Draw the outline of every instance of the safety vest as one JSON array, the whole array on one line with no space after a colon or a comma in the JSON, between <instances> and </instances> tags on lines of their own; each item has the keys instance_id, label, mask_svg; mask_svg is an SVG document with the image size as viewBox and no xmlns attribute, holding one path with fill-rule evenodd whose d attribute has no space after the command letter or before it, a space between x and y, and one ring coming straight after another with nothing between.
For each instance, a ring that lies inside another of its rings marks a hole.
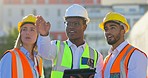
<instances>
[{"instance_id":1,"label":"safety vest","mask_svg":"<svg viewBox=\"0 0 148 78\"><path fill-rule=\"evenodd\" d=\"M57 44L57 50L58 48L57 53L57 55L55 59L54 60L54 66L51 72L51 78L63 78L63 73L65 69L72 69L73 67L73 57L75 56L73 56L71 48L69 47L66 41L63 42L57 41L56 46ZM86 48L85 46L84 51L80 59L80 66L79 64L80 69L85 68L89 68L93 67L92 68L96 66L96 63L98 59L98 54L96 50L94 50L91 48L86 44ZM83 65L81 60L82 60L83 57L88 58L89 58L94 61L93 66L87 65L85 65L87 64Z\"/></svg>"},{"instance_id":2,"label":"safety vest","mask_svg":"<svg viewBox=\"0 0 148 78\"><path fill-rule=\"evenodd\" d=\"M112 65L111 69L110 70L110 78L128 78L128 66L129 60L132 54L135 50L139 50L137 51L142 52L145 56L147 55L138 49L134 47L129 44L127 44L118 55L113 64ZM108 55L105 59L104 68L103 66L102 74L102 78L104 78L104 74L106 67L107 64L112 54Z\"/></svg>"},{"instance_id":3,"label":"safety vest","mask_svg":"<svg viewBox=\"0 0 148 78\"><path fill-rule=\"evenodd\" d=\"M5 54L9 52L11 53L12 57L12 72L11 70L12 74L11 73L12 77L13 78L34 78L33 71L29 63L29 62L26 57L23 53L24 52L22 52L17 48L15 48L11 50L7 50L4 54ZM36 57L38 65L37 67L36 67L38 71L40 78L44 78L43 69L42 59L38 56Z\"/></svg>"}]
</instances>

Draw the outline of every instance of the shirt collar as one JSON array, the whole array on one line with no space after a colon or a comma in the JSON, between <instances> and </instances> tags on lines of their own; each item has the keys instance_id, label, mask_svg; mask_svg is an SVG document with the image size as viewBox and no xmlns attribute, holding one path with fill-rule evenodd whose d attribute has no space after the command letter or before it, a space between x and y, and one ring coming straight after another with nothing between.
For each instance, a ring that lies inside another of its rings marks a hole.
<instances>
[{"instance_id":1,"label":"shirt collar","mask_svg":"<svg viewBox=\"0 0 148 78\"><path fill-rule=\"evenodd\" d=\"M111 49L111 47L109 51L110 53L121 52L121 51L128 43L129 42L126 41L122 42L116 49L115 48L113 52Z\"/></svg>"},{"instance_id":2,"label":"shirt collar","mask_svg":"<svg viewBox=\"0 0 148 78\"><path fill-rule=\"evenodd\" d=\"M66 40L68 44L70 47L75 46L76 46L76 45L72 43L68 38L67 40ZM86 44L86 41L84 39L85 43L82 45L78 47L82 47L85 48Z\"/></svg>"},{"instance_id":3,"label":"shirt collar","mask_svg":"<svg viewBox=\"0 0 148 78\"><path fill-rule=\"evenodd\" d=\"M27 56L30 56L30 54L23 46L21 48L20 46L20 50ZM35 53L34 51L34 55L37 55L36 51Z\"/></svg>"}]
</instances>

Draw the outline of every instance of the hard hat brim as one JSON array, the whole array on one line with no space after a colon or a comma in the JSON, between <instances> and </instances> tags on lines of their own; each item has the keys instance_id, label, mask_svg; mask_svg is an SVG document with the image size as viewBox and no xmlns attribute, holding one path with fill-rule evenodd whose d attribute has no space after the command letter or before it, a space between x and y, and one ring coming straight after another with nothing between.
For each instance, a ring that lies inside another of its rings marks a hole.
<instances>
[{"instance_id":1,"label":"hard hat brim","mask_svg":"<svg viewBox=\"0 0 148 78\"><path fill-rule=\"evenodd\" d=\"M98 25L100 29L101 28L104 32L104 23L103 22Z\"/></svg>"},{"instance_id":2,"label":"hard hat brim","mask_svg":"<svg viewBox=\"0 0 148 78\"><path fill-rule=\"evenodd\" d=\"M18 25L18 30L20 33L21 24L22 26L23 22L19 22Z\"/></svg>"},{"instance_id":3,"label":"hard hat brim","mask_svg":"<svg viewBox=\"0 0 148 78\"><path fill-rule=\"evenodd\" d=\"M106 22L103 22L98 25L100 29L101 28L104 32L104 23ZM130 27L128 24L124 24L126 25L126 29L125 32L127 33L129 31Z\"/></svg>"},{"instance_id":4,"label":"hard hat brim","mask_svg":"<svg viewBox=\"0 0 148 78\"><path fill-rule=\"evenodd\" d=\"M66 20L66 18L69 17L81 17L85 19L86 19L86 24L87 24L91 21L89 20L91 19L80 16L64 16L63 18L65 22Z\"/></svg>"}]
</instances>

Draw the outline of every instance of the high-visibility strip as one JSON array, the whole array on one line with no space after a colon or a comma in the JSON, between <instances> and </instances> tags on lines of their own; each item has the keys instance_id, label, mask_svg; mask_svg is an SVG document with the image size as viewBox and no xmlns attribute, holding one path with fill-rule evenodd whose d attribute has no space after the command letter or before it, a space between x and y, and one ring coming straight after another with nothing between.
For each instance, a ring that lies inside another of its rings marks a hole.
<instances>
[{"instance_id":1,"label":"high-visibility strip","mask_svg":"<svg viewBox=\"0 0 148 78\"><path fill-rule=\"evenodd\" d=\"M132 54L135 50L137 48L132 48L132 49L128 54L126 58L124 63L125 67L124 67L126 74L125 73L126 77L127 78L128 78L128 63Z\"/></svg>"},{"instance_id":2,"label":"high-visibility strip","mask_svg":"<svg viewBox=\"0 0 148 78\"><path fill-rule=\"evenodd\" d=\"M67 46L66 42L64 42L65 46L64 48L64 52L62 56L62 57L61 65L59 66L64 66L70 68L71 68L71 67L73 63L72 59L73 55L72 57L72 52L68 45ZM68 61L65 60L69 59L68 60ZM61 47L62 49L62 46Z\"/></svg>"},{"instance_id":3,"label":"high-visibility strip","mask_svg":"<svg viewBox=\"0 0 148 78\"><path fill-rule=\"evenodd\" d=\"M36 56L38 66L37 64L37 66L38 72L40 77L43 76L43 65L42 58L38 56Z\"/></svg>"},{"instance_id":4,"label":"high-visibility strip","mask_svg":"<svg viewBox=\"0 0 148 78\"><path fill-rule=\"evenodd\" d=\"M82 53L82 57L90 58L89 45L88 47L87 43L84 49L84 52ZM82 58L80 58L80 68L88 68L91 67L87 64L82 65Z\"/></svg>"},{"instance_id":5,"label":"high-visibility strip","mask_svg":"<svg viewBox=\"0 0 148 78\"><path fill-rule=\"evenodd\" d=\"M60 41L58 40L57 39L56 44L57 48L56 46L57 50L56 48L57 52L56 50L56 56L54 60L54 64L55 66L57 62L57 58L59 57L57 57L60 50Z\"/></svg>"},{"instance_id":6,"label":"high-visibility strip","mask_svg":"<svg viewBox=\"0 0 148 78\"><path fill-rule=\"evenodd\" d=\"M12 57L12 78L18 78L17 73L17 66L15 53L11 50L8 51L11 53Z\"/></svg>"},{"instance_id":7,"label":"high-visibility strip","mask_svg":"<svg viewBox=\"0 0 148 78\"><path fill-rule=\"evenodd\" d=\"M39 66L39 73L41 77L42 75L43 65L41 57L40 59L39 63L40 61Z\"/></svg>"},{"instance_id":8,"label":"high-visibility strip","mask_svg":"<svg viewBox=\"0 0 148 78\"><path fill-rule=\"evenodd\" d=\"M105 57L104 61L104 65L102 71L102 78L104 78L104 74L105 72L106 66L112 54L111 52L110 54Z\"/></svg>"},{"instance_id":9,"label":"high-visibility strip","mask_svg":"<svg viewBox=\"0 0 148 78\"><path fill-rule=\"evenodd\" d=\"M94 59L94 63L93 68L97 66L96 65L98 58L98 52L95 50L89 47L90 57L92 59Z\"/></svg>"},{"instance_id":10,"label":"high-visibility strip","mask_svg":"<svg viewBox=\"0 0 148 78\"><path fill-rule=\"evenodd\" d=\"M120 72L120 65L118 65L126 52L130 46L129 43L118 55L114 62L113 63L110 71L111 73L115 73Z\"/></svg>"},{"instance_id":11,"label":"high-visibility strip","mask_svg":"<svg viewBox=\"0 0 148 78\"><path fill-rule=\"evenodd\" d=\"M95 66L95 60L96 62L94 55L95 57L95 53L93 49L89 47L89 51L88 49L89 53L89 55L91 59L95 59L93 61L93 66L91 67L90 65L90 68L94 68Z\"/></svg>"},{"instance_id":12,"label":"high-visibility strip","mask_svg":"<svg viewBox=\"0 0 148 78\"><path fill-rule=\"evenodd\" d=\"M30 65L27 59L23 53L17 48L14 49L18 52L18 53L21 58L20 58L22 62L23 70L24 74L24 78L34 78L33 75L33 73Z\"/></svg>"},{"instance_id":13,"label":"high-visibility strip","mask_svg":"<svg viewBox=\"0 0 148 78\"><path fill-rule=\"evenodd\" d=\"M126 74L127 70L127 65L125 65L125 60L128 54L129 56L130 52L133 52L134 48L133 46L130 46L124 55L120 63L120 74L121 72L120 77L123 78L127 78L127 72ZM128 58L128 60L129 60L129 59Z\"/></svg>"},{"instance_id":14,"label":"high-visibility strip","mask_svg":"<svg viewBox=\"0 0 148 78\"><path fill-rule=\"evenodd\" d=\"M100 56L100 54L96 51L98 50L94 50L95 54L94 59L95 59L94 63L94 67L96 67L98 59Z\"/></svg>"},{"instance_id":15,"label":"high-visibility strip","mask_svg":"<svg viewBox=\"0 0 148 78\"><path fill-rule=\"evenodd\" d=\"M18 54L15 50L13 50L16 56L17 71L19 72L17 72L18 78L23 78L23 71L22 64L20 58Z\"/></svg>"}]
</instances>

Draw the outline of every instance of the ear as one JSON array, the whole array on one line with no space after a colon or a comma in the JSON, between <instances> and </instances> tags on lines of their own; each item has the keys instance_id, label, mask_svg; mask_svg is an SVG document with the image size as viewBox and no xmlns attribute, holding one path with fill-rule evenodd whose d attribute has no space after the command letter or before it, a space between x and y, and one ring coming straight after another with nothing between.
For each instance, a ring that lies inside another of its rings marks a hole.
<instances>
[{"instance_id":1,"label":"ear","mask_svg":"<svg viewBox=\"0 0 148 78\"><path fill-rule=\"evenodd\" d=\"M125 35L123 34L125 34L125 30L123 26L120 26L121 34Z\"/></svg>"},{"instance_id":2,"label":"ear","mask_svg":"<svg viewBox=\"0 0 148 78\"><path fill-rule=\"evenodd\" d=\"M83 31L85 31L87 27L87 25L83 25Z\"/></svg>"},{"instance_id":3,"label":"ear","mask_svg":"<svg viewBox=\"0 0 148 78\"><path fill-rule=\"evenodd\" d=\"M125 29L121 29L121 32L124 36L125 32Z\"/></svg>"}]
</instances>

